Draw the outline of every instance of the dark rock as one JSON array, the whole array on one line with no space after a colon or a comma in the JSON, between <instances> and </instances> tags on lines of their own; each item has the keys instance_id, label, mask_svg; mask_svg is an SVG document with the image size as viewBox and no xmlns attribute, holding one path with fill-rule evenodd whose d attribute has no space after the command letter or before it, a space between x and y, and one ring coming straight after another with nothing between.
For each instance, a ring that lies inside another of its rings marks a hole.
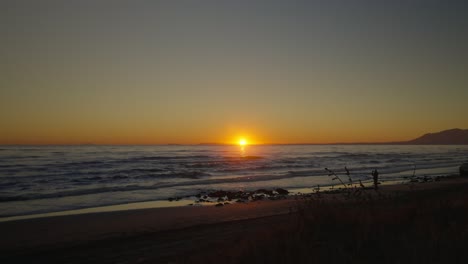
<instances>
[{"instance_id":1,"label":"dark rock","mask_svg":"<svg viewBox=\"0 0 468 264\"><path fill-rule=\"evenodd\" d=\"M218 191L212 192L208 194L209 197L214 198L224 197L227 196L228 192L220 190Z\"/></svg>"},{"instance_id":2,"label":"dark rock","mask_svg":"<svg viewBox=\"0 0 468 264\"><path fill-rule=\"evenodd\" d=\"M256 190L255 193L261 193L266 194L270 196L273 196L274 194L272 190L260 189L258 190Z\"/></svg>"},{"instance_id":3,"label":"dark rock","mask_svg":"<svg viewBox=\"0 0 468 264\"><path fill-rule=\"evenodd\" d=\"M224 206L224 204L223 203L219 203L214 206L219 207Z\"/></svg>"},{"instance_id":4,"label":"dark rock","mask_svg":"<svg viewBox=\"0 0 468 264\"><path fill-rule=\"evenodd\" d=\"M252 199L255 201L259 200L263 200L265 197L265 195L263 194L259 194L261 195L256 195L252 196Z\"/></svg>"},{"instance_id":5,"label":"dark rock","mask_svg":"<svg viewBox=\"0 0 468 264\"><path fill-rule=\"evenodd\" d=\"M290 192L286 190L281 188L277 188L276 191L278 194L283 195L288 195L289 193Z\"/></svg>"},{"instance_id":6,"label":"dark rock","mask_svg":"<svg viewBox=\"0 0 468 264\"><path fill-rule=\"evenodd\" d=\"M461 165L460 168L460 176L468 176L468 163L465 163Z\"/></svg>"},{"instance_id":7,"label":"dark rock","mask_svg":"<svg viewBox=\"0 0 468 264\"><path fill-rule=\"evenodd\" d=\"M172 202L172 201L176 200L173 198L168 198L168 201Z\"/></svg>"},{"instance_id":8,"label":"dark rock","mask_svg":"<svg viewBox=\"0 0 468 264\"><path fill-rule=\"evenodd\" d=\"M231 200L241 198L245 196L245 193L241 191L237 191L239 192L228 192L227 194L228 200Z\"/></svg>"}]
</instances>

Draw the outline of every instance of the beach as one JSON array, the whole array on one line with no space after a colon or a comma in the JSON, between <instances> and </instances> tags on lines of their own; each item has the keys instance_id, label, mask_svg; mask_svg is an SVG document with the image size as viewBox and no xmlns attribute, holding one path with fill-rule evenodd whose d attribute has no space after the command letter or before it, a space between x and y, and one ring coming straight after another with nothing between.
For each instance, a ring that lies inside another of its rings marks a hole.
<instances>
[{"instance_id":1,"label":"beach","mask_svg":"<svg viewBox=\"0 0 468 264\"><path fill-rule=\"evenodd\" d=\"M209 262L233 256L232 263L242 259L246 255L255 255L255 250L262 251L263 246L289 239L289 235L295 237L303 224L305 215L322 215L319 209L313 207L318 203L342 206L346 208L358 205L368 206L372 200L372 206L384 209L388 202L405 200L401 207L410 207L416 203L431 201L466 202L468 197L464 192L468 187L468 178L449 177L433 182L381 186L378 192L368 187L361 191L368 196L368 200L358 199L354 196L346 198L346 191L336 191L319 195L293 196L280 200L267 200L244 203L236 203L218 207L214 206L157 208L50 217L4 222L0 224L0 243L2 263L29 262L27 261L66 263L162 263ZM468 223L462 222L466 234ZM398 206L388 207L399 211ZM329 229L330 235L336 233ZM387 214L392 215L391 209Z\"/></svg>"}]
</instances>

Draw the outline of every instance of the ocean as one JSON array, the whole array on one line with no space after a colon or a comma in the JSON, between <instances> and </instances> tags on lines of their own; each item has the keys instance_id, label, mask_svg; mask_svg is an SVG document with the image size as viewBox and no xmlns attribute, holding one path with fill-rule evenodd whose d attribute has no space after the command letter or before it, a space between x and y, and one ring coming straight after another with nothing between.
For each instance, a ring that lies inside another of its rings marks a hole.
<instances>
[{"instance_id":1,"label":"ocean","mask_svg":"<svg viewBox=\"0 0 468 264\"><path fill-rule=\"evenodd\" d=\"M325 168L331 169L346 181L345 166L349 169L353 180L365 183L371 182L371 171L375 169L379 170L381 183L405 182L413 175L431 177L458 173L458 167L464 162L468 162L468 146L419 146L397 145L285 145L241 146L169 145L156 145L154 146L0 146L0 218L15 216L39 214L113 205L121 205L152 201L166 201L170 198L178 197L187 200L191 197L204 191L224 190L235 191L251 191L262 188L266 189L283 188L292 191L306 191L318 186L323 187L340 184L327 174Z\"/></svg>"}]
</instances>

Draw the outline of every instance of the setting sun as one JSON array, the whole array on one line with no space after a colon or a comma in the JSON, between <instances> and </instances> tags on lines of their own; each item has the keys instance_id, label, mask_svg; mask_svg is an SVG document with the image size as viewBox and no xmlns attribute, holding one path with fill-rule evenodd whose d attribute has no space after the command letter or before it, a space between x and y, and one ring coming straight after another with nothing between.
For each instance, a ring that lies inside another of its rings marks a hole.
<instances>
[{"instance_id":1,"label":"setting sun","mask_svg":"<svg viewBox=\"0 0 468 264\"><path fill-rule=\"evenodd\" d=\"M239 145L243 146L247 145L247 141L244 139L240 139L239 141Z\"/></svg>"}]
</instances>

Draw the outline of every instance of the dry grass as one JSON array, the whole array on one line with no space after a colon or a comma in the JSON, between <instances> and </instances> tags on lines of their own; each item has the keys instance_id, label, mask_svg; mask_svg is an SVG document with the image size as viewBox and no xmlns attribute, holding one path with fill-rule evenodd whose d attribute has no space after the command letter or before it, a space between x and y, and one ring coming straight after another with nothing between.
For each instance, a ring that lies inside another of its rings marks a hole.
<instances>
[{"instance_id":1,"label":"dry grass","mask_svg":"<svg viewBox=\"0 0 468 264\"><path fill-rule=\"evenodd\" d=\"M446 190L428 191L400 194L380 194L368 189L358 197L346 194L346 199L326 200L318 196L308 198L304 203L299 203L297 214L291 216L295 221L288 230L272 231L269 235L259 239L234 262L281 263L425 263L468 263L468 194L464 185Z\"/></svg>"}]
</instances>

